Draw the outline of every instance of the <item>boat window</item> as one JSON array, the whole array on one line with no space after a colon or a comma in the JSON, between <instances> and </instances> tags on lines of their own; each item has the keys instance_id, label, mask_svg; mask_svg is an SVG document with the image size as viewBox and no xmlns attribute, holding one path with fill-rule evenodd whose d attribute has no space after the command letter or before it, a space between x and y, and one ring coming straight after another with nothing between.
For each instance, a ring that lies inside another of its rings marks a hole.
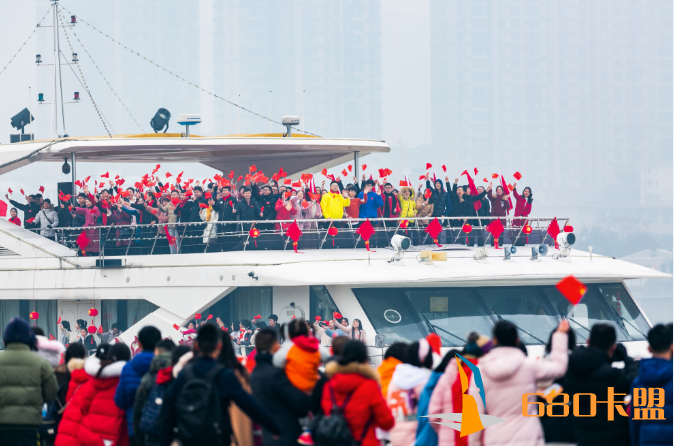
<instances>
[{"instance_id":1,"label":"boat window","mask_svg":"<svg viewBox=\"0 0 674 446\"><path fill-rule=\"evenodd\" d=\"M378 333L385 335L384 344L389 345L395 342L408 342L417 340L430 334L427 327L423 324L420 317L404 292L398 289L385 289L364 288L352 290L359 301L368 318Z\"/></svg>"},{"instance_id":2,"label":"boat window","mask_svg":"<svg viewBox=\"0 0 674 446\"><path fill-rule=\"evenodd\" d=\"M568 318L579 344L587 342L592 325L599 323L608 323L615 326L619 342L645 340L650 327L622 283L612 284L590 284L582 301L575 308L552 286L445 288L412 288L402 289L380 288L360 288L353 291L378 334L384 334L386 346L396 341L411 342L434 332L440 336L444 347L463 346L468 333L475 331L491 337L492 325L499 320L508 320L518 327L520 338L527 345L545 345L562 318Z\"/></svg>"},{"instance_id":3,"label":"boat window","mask_svg":"<svg viewBox=\"0 0 674 446\"><path fill-rule=\"evenodd\" d=\"M494 321L508 320L517 326L520 338L524 344L546 344L550 334L557 326L560 320L550 305L538 291L539 287L481 287L477 289L485 303L490 314L494 317Z\"/></svg>"},{"instance_id":4,"label":"boat window","mask_svg":"<svg viewBox=\"0 0 674 446\"><path fill-rule=\"evenodd\" d=\"M470 289L450 288L424 288L422 289L409 289L404 292L422 321L427 325L427 330L437 333L442 340L443 346L456 347L465 345L468 333L475 331L484 334L490 334L492 323L491 319L474 295L474 291Z\"/></svg>"},{"instance_id":5,"label":"boat window","mask_svg":"<svg viewBox=\"0 0 674 446\"><path fill-rule=\"evenodd\" d=\"M215 322L219 318L225 326L230 329L239 330L238 321L245 319L252 321L258 313L261 317L260 321L266 326L268 321L268 317L272 312L273 287L239 287L225 296L220 300L202 311L202 321L205 321L208 315L212 315Z\"/></svg>"},{"instance_id":6,"label":"boat window","mask_svg":"<svg viewBox=\"0 0 674 446\"><path fill-rule=\"evenodd\" d=\"M582 342L589 338L591 327L598 323L607 323L612 325L616 328L617 342L645 340L649 327L646 321L625 289L622 284L603 284L601 285L589 285L586 293L579 304L574 307L554 286L542 287L544 293L559 315L569 318L570 325L579 336L578 341ZM617 316L621 315L622 319Z\"/></svg>"},{"instance_id":7,"label":"boat window","mask_svg":"<svg viewBox=\"0 0 674 446\"><path fill-rule=\"evenodd\" d=\"M339 309L334 302L326 286L310 286L310 314L312 317L319 316L325 321L332 319L334 312L339 312Z\"/></svg>"}]
</instances>

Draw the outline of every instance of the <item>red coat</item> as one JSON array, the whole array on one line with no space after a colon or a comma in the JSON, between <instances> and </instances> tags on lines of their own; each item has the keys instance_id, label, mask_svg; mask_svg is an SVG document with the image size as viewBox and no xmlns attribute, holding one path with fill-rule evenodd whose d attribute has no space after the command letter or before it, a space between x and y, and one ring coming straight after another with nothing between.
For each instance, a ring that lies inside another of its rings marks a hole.
<instances>
[{"instance_id":1,"label":"red coat","mask_svg":"<svg viewBox=\"0 0 674 446\"><path fill-rule=\"evenodd\" d=\"M109 439L114 446L129 446L129 441L125 411L117 407L114 401L115 392L118 384L122 369L127 362L119 361L105 367L99 378L95 377L101 367L100 360L93 356L86 359L85 370L90 377L86 384L76 392L74 399L82 398L80 409L82 416L77 438L80 446L103 446Z\"/></svg>"},{"instance_id":2,"label":"red coat","mask_svg":"<svg viewBox=\"0 0 674 446\"><path fill-rule=\"evenodd\" d=\"M282 199L278 199L275 205L276 217L277 220L289 220L296 216L298 212L297 209L291 206L290 212L286 209L285 204ZM280 225L277 222L275 225L275 229L280 229L287 230L291 223L284 223Z\"/></svg>"},{"instance_id":3,"label":"red coat","mask_svg":"<svg viewBox=\"0 0 674 446\"><path fill-rule=\"evenodd\" d=\"M394 424L394 419L383 397L377 382L358 373L337 373L328 380L323 388L321 405L324 413L330 414L332 407L330 388L334 389L335 398L338 405L342 405L347 395L351 393L351 397L344 410L344 414L354 439L359 442L366 424L370 420L368 431L361 446L379 446L380 442L375 435L375 426L385 430L390 430Z\"/></svg>"},{"instance_id":4,"label":"red coat","mask_svg":"<svg viewBox=\"0 0 674 446\"><path fill-rule=\"evenodd\" d=\"M519 195L516 189L513 189L513 194L516 198L515 213L515 217L523 216L528 217L531 212L532 208L532 204L528 203L528 200L523 196ZM522 219L517 219L512 223L516 226L523 226L526 220Z\"/></svg>"},{"instance_id":5,"label":"red coat","mask_svg":"<svg viewBox=\"0 0 674 446\"><path fill-rule=\"evenodd\" d=\"M66 396L66 408L62 416L55 441L54 446L79 446L80 444L77 438L83 416L81 410L84 399L84 392L79 392L84 389L90 377L83 368L74 369L70 366L75 361L81 361L81 366L83 367L84 360L71 360L68 365L70 371L70 379Z\"/></svg>"}]
</instances>

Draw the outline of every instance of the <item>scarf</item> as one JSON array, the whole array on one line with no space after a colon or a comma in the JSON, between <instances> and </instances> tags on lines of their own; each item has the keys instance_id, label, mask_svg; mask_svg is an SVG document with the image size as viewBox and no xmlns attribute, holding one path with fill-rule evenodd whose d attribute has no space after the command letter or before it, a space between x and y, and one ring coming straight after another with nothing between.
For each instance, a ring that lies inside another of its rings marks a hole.
<instances>
[{"instance_id":1,"label":"scarf","mask_svg":"<svg viewBox=\"0 0 674 446\"><path fill-rule=\"evenodd\" d=\"M463 399L463 395L460 375L457 369L457 376L451 388L452 394L452 404L454 413L462 413ZM468 437L460 437L460 431L454 431L455 437L455 446L468 446ZM467 380L469 382L472 375L472 371L462 360L462 365L463 369L466 374ZM477 364L477 359L472 359L466 358L474 364ZM453 367L456 363L455 361L452 365Z\"/></svg>"}]
</instances>

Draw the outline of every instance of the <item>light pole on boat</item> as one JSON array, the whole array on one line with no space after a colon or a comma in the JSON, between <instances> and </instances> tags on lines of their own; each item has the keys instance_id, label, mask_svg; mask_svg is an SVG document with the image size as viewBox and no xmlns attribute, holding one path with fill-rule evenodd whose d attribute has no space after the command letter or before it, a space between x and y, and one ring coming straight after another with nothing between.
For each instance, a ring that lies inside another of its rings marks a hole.
<instances>
[{"instance_id":1,"label":"light pole on boat","mask_svg":"<svg viewBox=\"0 0 674 446\"><path fill-rule=\"evenodd\" d=\"M356 179L356 183L357 185L359 174L359 151L354 151L354 175Z\"/></svg>"}]
</instances>

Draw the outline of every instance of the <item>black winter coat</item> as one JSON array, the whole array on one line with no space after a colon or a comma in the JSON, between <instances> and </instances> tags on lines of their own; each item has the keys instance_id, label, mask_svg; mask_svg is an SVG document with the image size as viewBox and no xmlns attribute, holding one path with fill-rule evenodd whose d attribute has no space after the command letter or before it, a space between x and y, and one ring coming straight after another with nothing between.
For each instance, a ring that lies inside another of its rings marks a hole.
<instances>
[{"instance_id":1,"label":"black winter coat","mask_svg":"<svg viewBox=\"0 0 674 446\"><path fill-rule=\"evenodd\" d=\"M597 396L596 415L592 417L574 417L574 432L579 445L630 446L630 437L628 423L629 419L618 414L617 410L614 411L614 421L607 421L608 411L607 404L598 401L608 401L608 388L613 387L615 393L629 394L631 384L638 372L638 363L628 356L623 345L619 344L613 358L609 358L606 352L595 348L581 346L575 349L569 358L568 370L564 378L564 391L573 401L573 395L579 393L591 393ZM586 396L580 396L580 414L590 414L590 398ZM624 369L612 368L611 363L616 361L624 361L625 365ZM621 401L625 396L616 396L615 400Z\"/></svg>"},{"instance_id":2,"label":"black winter coat","mask_svg":"<svg viewBox=\"0 0 674 446\"><path fill-rule=\"evenodd\" d=\"M214 382L221 400L221 405L223 433L223 438L230 438L232 430L228 410L230 402L234 402L248 417L276 435L280 434L279 428L267 409L244 390L233 371L226 367L216 378ZM185 407L176 407L178 397L186 382L184 369L166 391L160 415L161 436L160 445L165 446L170 446L174 436L173 429L176 425L177 411L185 411ZM200 357L195 361L187 365L185 369L192 367L197 377L205 377L216 364L215 360L209 357Z\"/></svg>"},{"instance_id":3,"label":"black winter coat","mask_svg":"<svg viewBox=\"0 0 674 446\"><path fill-rule=\"evenodd\" d=\"M256 200L262 210L263 217L257 219L268 220L274 220L276 217L275 205L278 200L279 195L270 194L266 195L255 194L252 198Z\"/></svg>"},{"instance_id":4,"label":"black winter coat","mask_svg":"<svg viewBox=\"0 0 674 446\"><path fill-rule=\"evenodd\" d=\"M201 198L193 200L190 212L189 222L196 223L203 223L199 215L202 208L198 205L201 203L208 205L208 201L202 196Z\"/></svg>"},{"instance_id":5,"label":"black winter coat","mask_svg":"<svg viewBox=\"0 0 674 446\"><path fill-rule=\"evenodd\" d=\"M260 212L261 212L259 203L255 199L251 197L250 202L246 202L245 198L240 200L236 205L236 212L235 214L237 221L247 221L260 220Z\"/></svg>"},{"instance_id":6,"label":"black winter coat","mask_svg":"<svg viewBox=\"0 0 674 446\"><path fill-rule=\"evenodd\" d=\"M253 394L256 398L272 415L276 424L282 430L278 440L274 440L271 433L263 428L263 445L268 446L296 446L298 437L303 432L297 419L305 416L310 406L310 397L293 386L288 379L283 369L276 368L272 364L272 355L260 352L255 356L256 366L252 373L250 380Z\"/></svg>"},{"instance_id":7,"label":"black winter coat","mask_svg":"<svg viewBox=\"0 0 674 446\"><path fill-rule=\"evenodd\" d=\"M231 195L224 199L222 198L218 199L214 207L218 213L218 217L220 222L227 222L236 220L235 215L232 211L233 211L237 203L237 202Z\"/></svg>"},{"instance_id":8,"label":"black winter coat","mask_svg":"<svg viewBox=\"0 0 674 446\"><path fill-rule=\"evenodd\" d=\"M477 213L479 217L487 217L491 215L491 208L489 199L485 197L480 200L482 204L482 206L478 211Z\"/></svg>"},{"instance_id":9,"label":"black winter coat","mask_svg":"<svg viewBox=\"0 0 674 446\"><path fill-rule=\"evenodd\" d=\"M432 217L440 217L444 216L448 193L445 191L441 181L441 190L437 191L433 185L431 184L430 179L426 181L427 188L432 189L432 194L429 200L429 204L433 204L433 210Z\"/></svg>"}]
</instances>

